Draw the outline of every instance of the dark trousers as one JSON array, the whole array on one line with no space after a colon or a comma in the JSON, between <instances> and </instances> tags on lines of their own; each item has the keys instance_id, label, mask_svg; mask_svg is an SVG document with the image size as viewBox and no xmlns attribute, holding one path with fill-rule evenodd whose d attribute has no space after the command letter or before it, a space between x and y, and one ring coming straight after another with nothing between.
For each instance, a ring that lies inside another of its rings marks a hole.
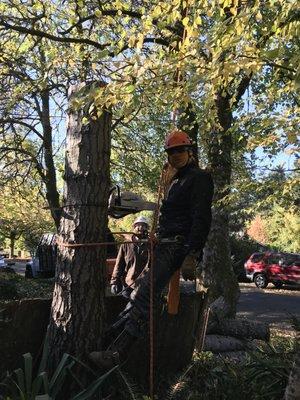
<instances>
[{"instance_id":1,"label":"dark trousers","mask_svg":"<svg viewBox=\"0 0 300 400\"><path fill-rule=\"evenodd\" d=\"M168 283L174 272L180 268L186 255L186 249L184 245L179 243L170 243L166 244L159 244L154 248L153 263L153 286L154 308L156 305L160 298L161 292ZM141 337L144 333L145 322L149 321L150 297L150 288L151 270L148 270L145 274L139 281L138 285L131 294L129 303L122 314L125 321L125 330L134 336Z\"/></svg>"}]
</instances>

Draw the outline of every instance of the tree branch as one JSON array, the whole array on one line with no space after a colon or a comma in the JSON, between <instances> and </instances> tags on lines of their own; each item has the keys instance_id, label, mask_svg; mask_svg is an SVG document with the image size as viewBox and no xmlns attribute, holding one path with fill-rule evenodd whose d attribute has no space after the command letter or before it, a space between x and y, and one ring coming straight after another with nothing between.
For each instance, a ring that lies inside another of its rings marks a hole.
<instances>
[{"instance_id":1,"label":"tree branch","mask_svg":"<svg viewBox=\"0 0 300 400\"><path fill-rule=\"evenodd\" d=\"M233 103L233 107L236 107L242 97L246 91L249 86L253 74L251 71L251 74L242 78L237 88L236 94L235 97L235 102Z\"/></svg>"},{"instance_id":2,"label":"tree branch","mask_svg":"<svg viewBox=\"0 0 300 400\"><path fill-rule=\"evenodd\" d=\"M292 68L279 64L276 63L271 61L266 58L259 59L258 57L246 55L237 55L237 58L245 58L255 60L261 60L261 62L263 62L272 67L283 69L293 73L296 73L296 70Z\"/></svg>"},{"instance_id":3,"label":"tree branch","mask_svg":"<svg viewBox=\"0 0 300 400\"><path fill-rule=\"evenodd\" d=\"M2 26L6 29L15 31L26 34L30 34L30 35L48 39L54 41L64 43L72 43L85 44L90 45L100 50L103 50L111 44L109 43L105 44L101 44L95 41L85 38L63 37L59 37L34 28L26 28L22 26L16 25L12 25L6 22L1 17L0 22L0 26Z\"/></svg>"},{"instance_id":4,"label":"tree branch","mask_svg":"<svg viewBox=\"0 0 300 400\"><path fill-rule=\"evenodd\" d=\"M64 35L69 33L75 28L79 26L83 23L87 21L96 19L97 17L95 13L88 16L79 18L78 21L67 29L58 33ZM141 19L143 15L140 13L135 11L129 10L121 10L123 15L138 19ZM110 9L112 10L101 10L101 14L104 16L116 16L120 10L114 10ZM169 25L163 28L175 34L178 34L178 29ZM158 19L155 19L151 22L156 26L160 23Z\"/></svg>"},{"instance_id":5,"label":"tree branch","mask_svg":"<svg viewBox=\"0 0 300 400\"><path fill-rule=\"evenodd\" d=\"M42 140L43 140L43 137L37 129L31 125L23 121L12 118L0 118L0 123L8 123L21 125L28 128L29 129L33 132Z\"/></svg>"},{"instance_id":6,"label":"tree branch","mask_svg":"<svg viewBox=\"0 0 300 400\"><path fill-rule=\"evenodd\" d=\"M106 48L111 45L111 43L101 44L95 41L88 39L84 38L64 37L60 37L47 33L43 31L31 28L27 28L17 25L12 25L6 22L1 17L0 22L0 26L2 26L6 29L15 31L26 34L30 34L30 35L48 39L56 42L67 43L73 43L84 44L92 46L100 50L104 50ZM169 46L169 41L165 39L161 38L156 38L145 38L143 43L153 43L160 44L165 46ZM107 54L112 57L116 56L129 48L126 44L118 53L111 52Z\"/></svg>"}]
</instances>

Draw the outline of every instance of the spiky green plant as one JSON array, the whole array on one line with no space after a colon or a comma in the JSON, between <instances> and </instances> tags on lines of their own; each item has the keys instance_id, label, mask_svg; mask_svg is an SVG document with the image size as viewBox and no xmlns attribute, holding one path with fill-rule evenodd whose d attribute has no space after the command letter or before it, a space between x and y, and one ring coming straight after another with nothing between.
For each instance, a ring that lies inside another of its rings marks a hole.
<instances>
[{"instance_id":1,"label":"spiky green plant","mask_svg":"<svg viewBox=\"0 0 300 400\"><path fill-rule=\"evenodd\" d=\"M71 376L79 385L82 388L79 393L70 397L70 400L84 400L91 399L105 380L117 367L114 368L105 374L95 378L92 383L85 388L83 384L75 376L71 371L75 364L79 364L87 369L91 372L92 371L89 367L70 355L65 353L58 365L51 378L49 378L47 372L43 371L43 361L42 361L37 375L33 378L33 364L32 357L30 353L23 354L24 363L24 367L16 369L11 373L7 374L5 380L2 384L6 389L7 395L9 400L56 400L59 395L67 377Z\"/></svg>"},{"instance_id":2,"label":"spiky green plant","mask_svg":"<svg viewBox=\"0 0 300 400\"><path fill-rule=\"evenodd\" d=\"M47 370L47 361L49 354L49 347L48 332L47 332L44 343L42 356L36 376L33 376L33 360L31 354L27 353L23 355L24 364L23 368L19 368L8 374L0 385L6 389L7 400L55 400L60 394L67 377L76 382L80 389L80 392L73 396L68 400L83 400L90 399L97 391L105 380L117 367L113 368L105 374L99 377L91 368L78 359L66 353L62 357L51 377L49 377ZM79 366L88 372L90 376L94 376L94 380L86 388L84 385L74 373L75 366Z\"/></svg>"}]
</instances>

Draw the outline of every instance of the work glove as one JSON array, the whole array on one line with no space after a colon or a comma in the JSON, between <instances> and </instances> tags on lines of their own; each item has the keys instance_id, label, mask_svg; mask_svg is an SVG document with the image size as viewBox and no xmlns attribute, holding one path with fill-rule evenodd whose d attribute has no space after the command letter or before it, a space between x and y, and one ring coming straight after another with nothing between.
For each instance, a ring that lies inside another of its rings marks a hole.
<instances>
[{"instance_id":1,"label":"work glove","mask_svg":"<svg viewBox=\"0 0 300 400\"><path fill-rule=\"evenodd\" d=\"M122 291L122 287L121 283L115 283L111 285L111 293L114 295L116 295Z\"/></svg>"},{"instance_id":2,"label":"work glove","mask_svg":"<svg viewBox=\"0 0 300 400\"><path fill-rule=\"evenodd\" d=\"M200 256L200 252L189 252L186 256L182 264L181 269L181 273L184 280L192 280L192 282L195 278L197 264L198 264Z\"/></svg>"}]
</instances>

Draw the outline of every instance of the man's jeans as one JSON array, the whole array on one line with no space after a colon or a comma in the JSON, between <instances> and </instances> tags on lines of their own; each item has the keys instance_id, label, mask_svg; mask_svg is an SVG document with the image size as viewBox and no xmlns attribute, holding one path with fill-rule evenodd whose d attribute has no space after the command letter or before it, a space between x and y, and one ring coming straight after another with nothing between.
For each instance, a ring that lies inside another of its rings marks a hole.
<instances>
[{"instance_id":1,"label":"man's jeans","mask_svg":"<svg viewBox=\"0 0 300 400\"><path fill-rule=\"evenodd\" d=\"M165 243L163 244L159 244L154 248L153 265L153 286L154 308L156 305L160 298L161 292L170 280L175 271L180 268L187 252L185 246L181 243ZM125 328L131 335L139 337L143 336L144 330L145 322L149 321L150 295L150 278L151 271L149 269L140 280L138 285L131 294L129 303L123 315L126 319Z\"/></svg>"}]
</instances>

